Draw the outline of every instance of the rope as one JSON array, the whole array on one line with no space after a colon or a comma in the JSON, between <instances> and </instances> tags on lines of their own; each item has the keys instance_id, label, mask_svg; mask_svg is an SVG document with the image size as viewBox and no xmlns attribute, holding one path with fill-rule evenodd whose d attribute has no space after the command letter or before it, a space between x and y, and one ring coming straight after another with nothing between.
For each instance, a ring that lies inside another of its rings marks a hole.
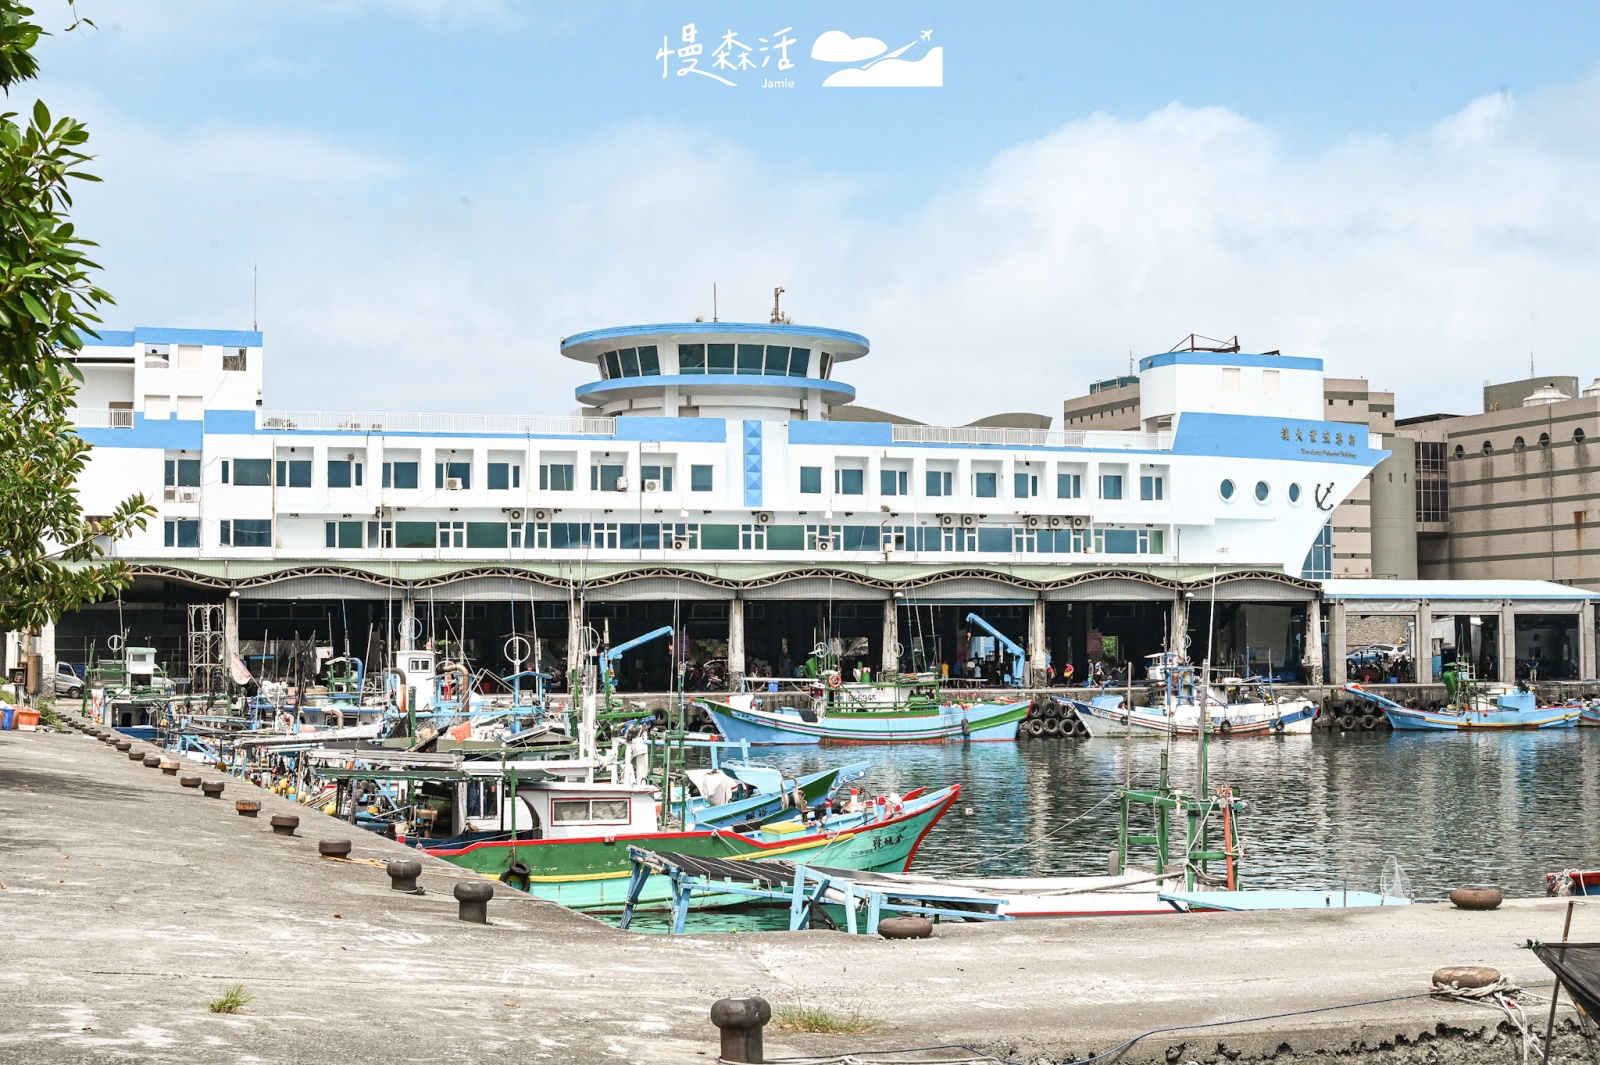
<instances>
[{"instance_id":1,"label":"rope","mask_svg":"<svg viewBox=\"0 0 1600 1065\"><path fill-rule=\"evenodd\" d=\"M935 1046L881 1050L862 1050L832 1055L767 1058L767 1062L789 1065L981 1065L985 1063L998 1063L1002 1065L1024 1065L1011 1059L993 1056L963 1044L942 1044ZM932 1059L923 1057L911 1058L902 1055L923 1054L945 1050L965 1051L969 1056ZM737 1065L719 1056L717 1060L718 1065Z\"/></svg>"},{"instance_id":2,"label":"rope","mask_svg":"<svg viewBox=\"0 0 1600 1065\"><path fill-rule=\"evenodd\" d=\"M1526 1012L1514 997L1523 991L1510 977L1500 976L1494 982L1478 988L1461 988L1455 985L1434 984L1430 992L1433 996L1491 1008L1502 1012L1519 1033L1522 1044L1522 1064L1526 1065L1531 1054L1541 1054L1541 1039L1531 1028Z\"/></svg>"},{"instance_id":3,"label":"rope","mask_svg":"<svg viewBox=\"0 0 1600 1065\"><path fill-rule=\"evenodd\" d=\"M1013 847L968 862L946 867L942 871L946 872L957 871L970 868L1030 847L1041 842L1081 821L1100 808L1114 800L1118 793L1113 791L1099 802L1068 821L1042 834Z\"/></svg>"}]
</instances>

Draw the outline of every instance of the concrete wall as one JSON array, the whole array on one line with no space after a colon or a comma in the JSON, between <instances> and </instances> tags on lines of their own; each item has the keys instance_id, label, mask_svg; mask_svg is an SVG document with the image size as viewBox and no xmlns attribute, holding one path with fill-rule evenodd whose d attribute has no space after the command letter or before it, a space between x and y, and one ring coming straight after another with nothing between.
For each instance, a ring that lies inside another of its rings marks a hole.
<instances>
[{"instance_id":1,"label":"concrete wall","mask_svg":"<svg viewBox=\"0 0 1600 1065\"><path fill-rule=\"evenodd\" d=\"M1374 577L1407 580L1416 579L1418 570L1415 470L1415 441L1395 436L1387 441L1392 454L1378 466L1370 477L1371 571Z\"/></svg>"}]
</instances>

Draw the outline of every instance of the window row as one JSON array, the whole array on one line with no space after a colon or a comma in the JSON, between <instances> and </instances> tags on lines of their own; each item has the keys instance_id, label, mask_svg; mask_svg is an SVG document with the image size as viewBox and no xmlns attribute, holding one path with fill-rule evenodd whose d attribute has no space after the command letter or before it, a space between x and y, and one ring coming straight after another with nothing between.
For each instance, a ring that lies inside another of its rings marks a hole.
<instances>
[{"instance_id":1,"label":"window row","mask_svg":"<svg viewBox=\"0 0 1600 1065\"><path fill-rule=\"evenodd\" d=\"M1264 480L1258 480L1250 492L1258 503L1268 503L1273 495L1273 489L1270 483ZM1218 490L1220 498L1225 502L1232 502L1239 493L1239 487L1232 478L1225 478L1220 482ZM1303 500L1303 491L1299 483L1290 483L1287 488L1287 498L1290 503L1297 505Z\"/></svg>"},{"instance_id":2,"label":"window row","mask_svg":"<svg viewBox=\"0 0 1600 1065\"><path fill-rule=\"evenodd\" d=\"M1082 529L1036 530L1005 526L966 528L882 525L775 525L698 523L401 521L325 521L324 547L341 551L373 548L497 550L510 549L577 550L864 551L907 551L927 553L1035 553L1127 555L1164 553L1165 529L1131 529L1096 526ZM232 519L219 522L219 543L235 547L271 547L271 520ZM190 518L165 521L165 542L168 547L199 547L199 522Z\"/></svg>"},{"instance_id":3,"label":"window row","mask_svg":"<svg viewBox=\"0 0 1600 1065\"><path fill-rule=\"evenodd\" d=\"M860 496L865 494L866 470L842 467L834 469L833 490L834 495ZM910 470L883 468L879 472L879 494L886 497L909 496ZM929 469L924 474L925 496L938 498L954 496L954 471ZM974 498L998 498L1001 479L1000 473L981 471L971 474L971 490ZM1011 496L1020 499L1040 497L1040 475L1027 472L1017 472L1012 475ZM1125 499L1124 474L1103 473L1098 476L1098 499L1115 501ZM1055 497L1061 499L1082 499L1083 474L1062 472L1057 474ZM1141 501L1164 501L1164 475L1141 475L1139 479L1139 497ZM822 494L823 467L801 466L800 494Z\"/></svg>"},{"instance_id":4,"label":"window row","mask_svg":"<svg viewBox=\"0 0 1600 1065\"><path fill-rule=\"evenodd\" d=\"M808 376L811 352L806 348L777 345L709 343L678 344L679 373L686 375L756 375L804 378ZM824 353L822 359L825 377L831 357Z\"/></svg>"}]
</instances>

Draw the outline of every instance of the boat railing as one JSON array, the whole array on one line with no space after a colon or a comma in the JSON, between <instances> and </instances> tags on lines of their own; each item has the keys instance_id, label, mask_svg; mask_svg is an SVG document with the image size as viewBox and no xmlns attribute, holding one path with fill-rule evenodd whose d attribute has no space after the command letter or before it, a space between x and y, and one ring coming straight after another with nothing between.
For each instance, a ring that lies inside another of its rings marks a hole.
<instances>
[{"instance_id":1,"label":"boat railing","mask_svg":"<svg viewBox=\"0 0 1600 1065\"><path fill-rule=\"evenodd\" d=\"M892 425L892 438L894 443L981 445L1012 447L1076 448L1104 450L1166 451L1172 448L1172 432L1158 432L1095 430L1048 430L998 427L908 425Z\"/></svg>"},{"instance_id":2,"label":"boat railing","mask_svg":"<svg viewBox=\"0 0 1600 1065\"><path fill-rule=\"evenodd\" d=\"M615 436L615 418L572 415L548 415L417 413L407 412L372 413L325 411L288 411L262 410L257 412L257 429L278 431L428 433L539 435L544 436Z\"/></svg>"}]
</instances>

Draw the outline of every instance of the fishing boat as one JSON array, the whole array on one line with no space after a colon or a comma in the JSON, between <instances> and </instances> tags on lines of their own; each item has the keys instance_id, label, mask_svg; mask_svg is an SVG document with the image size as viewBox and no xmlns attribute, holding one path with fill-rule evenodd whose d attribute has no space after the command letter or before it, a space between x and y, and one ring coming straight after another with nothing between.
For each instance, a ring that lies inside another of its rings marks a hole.
<instances>
[{"instance_id":1,"label":"fishing boat","mask_svg":"<svg viewBox=\"0 0 1600 1065\"><path fill-rule=\"evenodd\" d=\"M1124 696L1106 693L1086 701L1051 697L1075 712L1093 738L1143 734L1193 736L1200 732L1202 700L1205 704L1206 729L1222 736L1257 736L1310 733L1316 705L1305 699L1285 699L1275 694L1269 684L1232 677L1202 686L1194 667L1164 663L1160 670L1160 685L1150 688L1150 706L1127 706Z\"/></svg>"},{"instance_id":2,"label":"fishing boat","mask_svg":"<svg viewBox=\"0 0 1600 1065\"><path fill-rule=\"evenodd\" d=\"M1506 692L1490 693L1485 697L1468 697L1460 704L1432 710L1404 706L1355 684L1346 684L1343 690L1379 707L1397 731L1494 731L1563 729L1576 727L1582 708L1576 704L1539 706L1534 691L1520 689Z\"/></svg>"},{"instance_id":3,"label":"fishing boat","mask_svg":"<svg viewBox=\"0 0 1600 1065\"><path fill-rule=\"evenodd\" d=\"M632 868L628 845L712 858L738 860L774 858L853 870L899 872L908 869L922 840L960 795L959 784L927 794L880 798L811 822L797 817L744 831L705 829L672 830L658 827L654 787L539 781L518 787L517 798L528 803L545 827L539 839L478 842L459 847L423 847L427 852L485 876L495 877L538 897L581 911L620 911L628 899ZM637 901L645 908L666 908L672 901L670 885L658 879ZM709 894L694 900L697 908L736 904L740 896Z\"/></svg>"},{"instance_id":4,"label":"fishing boat","mask_svg":"<svg viewBox=\"0 0 1600 1065\"><path fill-rule=\"evenodd\" d=\"M1590 701L1582 704L1578 724L1587 727L1600 727L1600 701Z\"/></svg>"},{"instance_id":5,"label":"fishing boat","mask_svg":"<svg viewBox=\"0 0 1600 1065\"><path fill-rule=\"evenodd\" d=\"M1563 870L1546 874L1547 894L1553 897L1600 895L1600 870Z\"/></svg>"}]
</instances>

